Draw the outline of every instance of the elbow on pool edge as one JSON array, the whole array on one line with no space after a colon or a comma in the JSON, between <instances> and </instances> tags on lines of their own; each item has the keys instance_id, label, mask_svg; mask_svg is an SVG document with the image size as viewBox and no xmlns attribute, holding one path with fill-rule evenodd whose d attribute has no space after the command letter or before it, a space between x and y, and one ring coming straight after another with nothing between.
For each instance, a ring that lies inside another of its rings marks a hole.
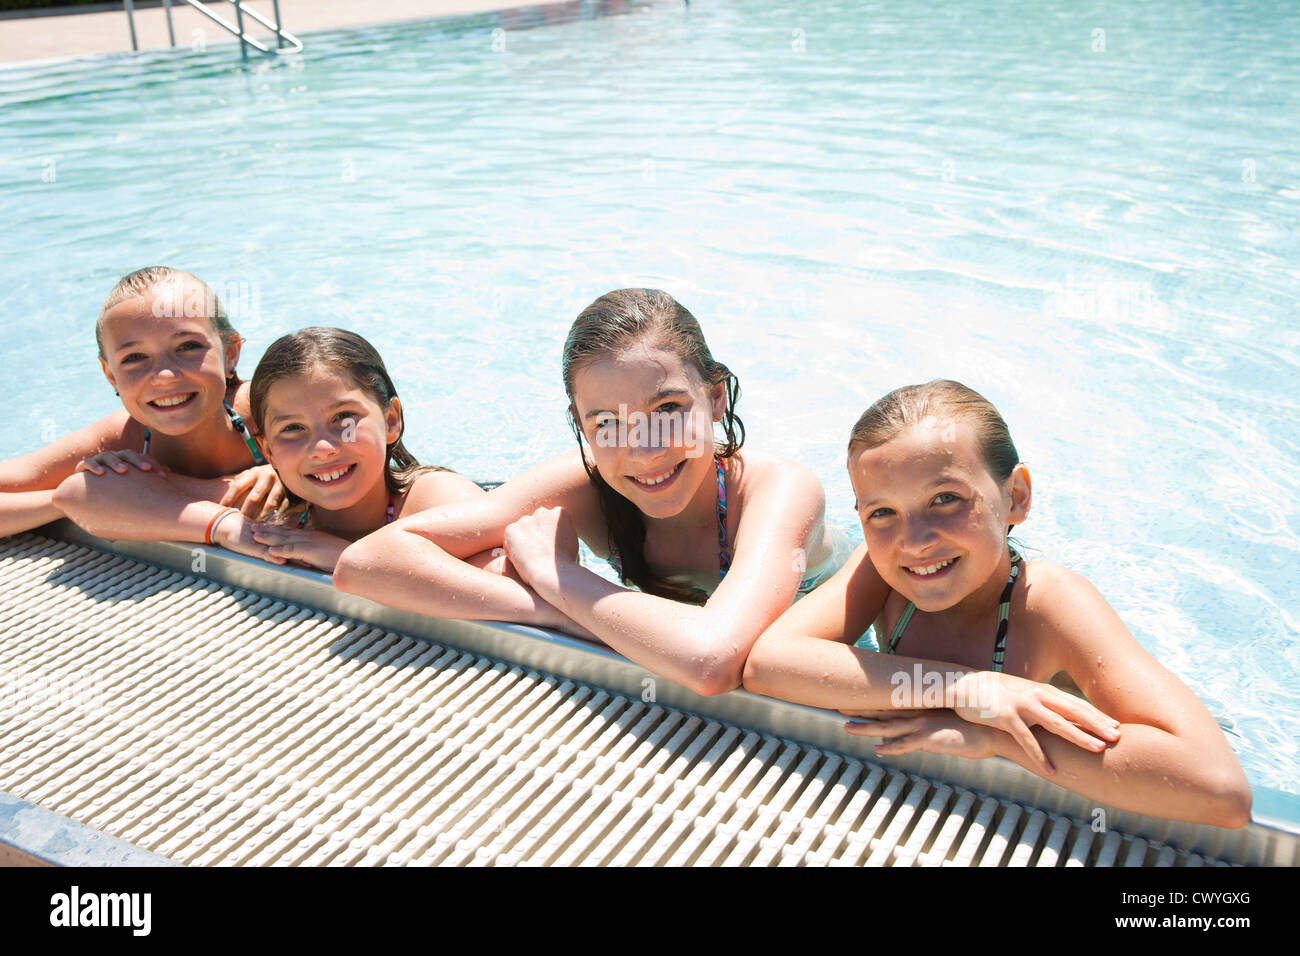
<instances>
[{"instance_id":1,"label":"elbow on pool edge","mask_svg":"<svg viewBox=\"0 0 1300 956\"><path fill-rule=\"evenodd\" d=\"M73 505L84 496L84 473L78 472L64 479L55 489L52 496L52 503L61 510L66 510L66 506Z\"/></svg>"},{"instance_id":2,"label":"elbow on pool edge","mask_svg":"<svg viewBox=\"0 0 1300 956\"><path fill-rule=\"evenodd\" d=\"M743 687L742 677L745 659L734 653L718 652L707 656L697 663L693 673L682 683L689 689L702 697L714 697Z\"/></svg>"},{"instance_id":3,"label":"elbow on pool edge","mask_svg":"<svg viewBox=\"0 0 1300 956\"><path fill-rule=\"evenodd\" d=\"M715 671L711 670L706 673L695 677L684 684L687 688L702 697L714 697L737 689L742 686L738 673L728 673L721 670Z\"/></svg>"},{"instance_id":4,"label":"elbow on pool edge","mask_svg":"<svg viewBox=\"0 0 1300 956\"><path fill-rule=\"evenodd\" d=\"M1216 812L1212 821L1213 825L1231 829L1238 829L1247 825L1251 822L1253 795L1244 774L1239 767L1234 767L1235 773L1227 775L1220 785L1211 790L1216 800Z\"/></svg>"},{"instance_id":5,"label":"elbow on pool edge","mask_svg":"<svg viewBox=\"0 0 1300 956\"><path fill-rule=\"evenodd\" d=\"M1209 761L1207 766L1202 767L1193 783L1194 790L1199 796L1201 809L1191 821L1227 829L1239 829L1251 823L1253 796L1249 783L1234 755L1229 755L1225 762Z\"/></svg>"},{"instance_id":6,"label":"elbow on pool edge","mask_svg":"<svg viewBox=\"0 0 1300 956\"><path fill-rule=\"evenodd\" d=\"M86 490L87 472L77 472L64 479L53 492L51 499L52 505L88 533L102 536L95 526L93 511L82 514L81 506L86 500Z\"/></svg>"},{"instance_id":7,"label":"elbow on pool edge","mask_svg":"<svg viewBox=\"0 0 1300 956\"><path fill-rule=\"evenodd\" d=\"M741 674L741 686L747 691L765 696L776 696L767 680L770 670L769 650L775 642L765 634L759 637L745 659Z\"/></svg>"},{"instance_id":8,"label":"elbow on pool edge","mask_svg":"<svg viewBox=\"0 0 1300 956\"><path fill-rule=\"evenodd\" d=\"M334 588L344 593L364 595L364 582L369 578L371 573L368 567L368 553L361 540L348 545L339 556L332 574L332 583Z\"/></svg>"}]
</instances>

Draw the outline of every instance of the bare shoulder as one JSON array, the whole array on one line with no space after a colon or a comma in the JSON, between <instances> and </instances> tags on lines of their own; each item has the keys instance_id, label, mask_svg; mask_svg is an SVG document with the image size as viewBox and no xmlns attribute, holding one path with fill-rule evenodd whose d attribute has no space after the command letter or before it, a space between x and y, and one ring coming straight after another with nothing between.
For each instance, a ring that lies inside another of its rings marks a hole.
<instances>
[{"instance_id":1,"label":"bare shoulder","mask_svg":"<svg viewBox=\"0 0 1300 956\"><path fill-rule=\"evenodd\" d=\"M509 491L517 497L521 514L529 514L541 507L563 507L568 513L580 538L599 555L604 556L608 553L608 527L598 491L586 468L582 451L576 449L537 465L491 493L498 494Z\"/></svg>"},{"instance_id":2,"label":"bare shoulder","mask_svg":"<svg viewBox=\"0 0 1300 956\"><path fill-rule=\"evenodd\" d=\"M575 515L600 509L595 489L584 467L581 451L575 450L551 458L530 467L488 493L488 498L499 506L520 516L544 507L564 507Z\"/></svg>"},{"instance_id":3,"label":"bare shoulder","mask_svg":"<svg viewBox=\"0 0 1300 956\"><path fill-rule=\"evenodd\" d=\"M1067 671L1091 699L1095 689L1089 683L1099 670L1098 661L1110 664L1144 665L1156 663L1127 629L1117 613L1086 577L1060 565L1043 560L1026 563L1022 619L1028 636L1050 657L1053 667ZM1013 600L1012 621L1016 626L1017 612Z\"/></svg>"},{"instance_id":4,"label":"bare shoulder","mask_svg":"<svg viewBox=\"0 0 1300 956\"><path fill-rule=\"evenodd\" d=\"M401 514L412 514L425 509L470 499L487 494L484 490L468 478L452 471L428 471L417 476L407 491L401 506Z\"/></svg>"},{"instance_id":5,"label":"bare shoulder","mask_svg":"<svg viewBox=\"0 0 1300 956\"><path fill-rule=\"evenodd\" d=\"M591 488L591 481L585 466L582 452L575 449L547 460L529 469L520 475L520 479L527 479L547 488L549 494L569 494Z\"/></svg>"},{"instance_id":6,"label":"bare shoulder","mask_svg":"<svg viewBox=\"0 0 1300 956\"><path fill-rule=\"evenodd\" d=\"M1082 575L1054 562L1042 560L1032 560L1025 563L1024 568L1027 600L1042 601L1062 590L1067 591L1085 586L1091 589L1092 585Z\"/></svg>"},{"instance_id":7,"label":"bare shoulder","mask_svg":"<svg viewBox=\"0 0 1300 956\"><path fill-rule=\"evenodd\" d=\"M1020 603L1023 616L1020 620L1056 640L1086 632L1087 628L1081 626L1089 615L1097 613L1098 605L1109 607L1094 586L1083 576L1055 562L1037 560L1025 562ZM1013 597L1012 620L1016 624L1015 602Z\"/></svg>"},{"instance_id":8,"label":"bare shoulder","mask_svg":"<svg viewBox=\"0 0 1300 956\"><path fill-rule=\"evenodd\" d=\"M770 495L779 495L806 501L817 510L824 508L825 492L820 479L810 468L790 459L749 453L736 456L739 460L734 463L731 470L740 479L742 491L746 494L766 497Z\"/></svg>"},{"instance_id":9,"label":"bare shoulder","mask_svg":"<svg viewBox=\"0 0 1300 956\"><path fill-rule=\"evenodd\" d=\"M249 423L251 429L252 416L250 396L250 381L241 381L231 401L231 408Z\"/></svg>"},{"instance_id":10,"label":"bare shoulder","mask_svg":"<svg viewBox=\"0 0 1300 956\"><path fill-rule=\"evenodd\" d=\"M1079 610L1095 609L1098 604L1109 606L1094 585L1082 575L1054 562L1037 560L1026 562L1024 569L1023 607L1033 619L1042 621L1054 627L1068 626Z\"/></svg>"},{"instance_id":11,"label":"bare shoulder","mask_svg":"<svg viewBox=\"0 0 1300 956\"><path fill-rule=\"evenodd\" d=\"M593 520L600 520L600 508L594 489L583 468L577 451L537 464L485 494L468 478L443 472L422 477L435 480L427 486L428 492L455 496L453 500L407 507L403 525L420 534L487 542L487 546L496 546L505 528L514 521L543 507L565 507L569 512L582 536Z\"/></svg>"}]
</instances>

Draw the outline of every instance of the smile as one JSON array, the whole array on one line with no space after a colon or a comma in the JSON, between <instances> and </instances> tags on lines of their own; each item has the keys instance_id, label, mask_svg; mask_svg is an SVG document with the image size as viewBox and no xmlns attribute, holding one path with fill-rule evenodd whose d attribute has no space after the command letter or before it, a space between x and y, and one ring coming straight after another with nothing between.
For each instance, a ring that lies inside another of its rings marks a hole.
<instances>
[{"instance_id":1,"label":"smile","mask_svg":"<svg viewBox=\"0 0 1300 956\"><path fill-rule=\"evenodd\" d=\"M314 473L308 473L306 477L318 483L332 483L348 476L356 469L356 463L350 465L337 467L330 470Z\"/></svg>"},{"instance_id":2,"label":"smile","mask_svg":"<svg viewBox=\"0 0 1300 956\"><path fill-rule=\"evenodd\" d=\"M917 576L928 577L940 574L955 564L958 558L951 558L925 566L905 567L904 569L909 573Z\"/></svg>"},{"instance_id":3,"label":"smile","mask_svg":"<svg viewBox=\"0 0 1300 956\"><path fill-rule=\"evenodd\" d=\"M147 403L152 407L160 409L170 409L185 405L192 401L197 396L197 392L192 392L165 396L152 400Z\"/></svg>"},{"instance_id":4,"label":"smile","mask_svg":"<svg viewBox=\"0 0 1300 956\"><path fill-rule=\"evenodd\" d=\"M630 480L643 489L653 489L657 490L671 482L680 472L686 462L682 461L668 470L641 478L628 476Z\"/></svg>"}]
</instances>

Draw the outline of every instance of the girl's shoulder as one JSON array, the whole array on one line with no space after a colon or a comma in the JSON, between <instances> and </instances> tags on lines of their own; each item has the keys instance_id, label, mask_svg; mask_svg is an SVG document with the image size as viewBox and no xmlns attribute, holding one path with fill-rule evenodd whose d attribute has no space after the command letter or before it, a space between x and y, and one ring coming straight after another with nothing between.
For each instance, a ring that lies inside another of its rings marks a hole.
<instances>
[{"instance_id":1,"label":"girl's shoulder","mask_svg":"<svg viewBox=\"0 0 1300 956\"><path fill-rule=\"evenodd\" d=\"M64 443L84 448L92 448L96 451L116 450L142 447L146 430L145 426L133 419L124 408L118 408L102 418L60 440L56 445Z\"/></svg>"},{"instance_id":2,"label":"girl's shoulder","mask_svg":"<svg viewBox=\"0 0 1300 956\"><path fill-rule=\"evenodd\" d=\"M1087 582L1082 576L1055 562L1039 559L1024 559L1023 564L1023 572L1026 585L1033 583L1044 592L1060 588L1068 588L1077 586L1079 582Z\"/></svg>"},{"instance_id":3,"label":"girl's shoulder","mask_svg":"<svg viewBox=\"0 0 1300 956\"><path fill-rule=\"evenodd\" d=\"M818 476L808 467L790 459L748 452L738 452L729 459L723 460L729 482L735 485L741 494L776 494L824 504L824 488Z\"/></svg>"},{"instance_id":4,"label":"girl's shoulder","mask_svg":"<svg viewBox=\"0 0 1300 956\"><path fill-rule=\"evenodd\" d=\"M1022 574L1024 583L1022 603L1030 614L1046 614L1050 617L1062 609L1062 603L1089 592L1096 594L1096 590L1085 577L1055 562L1035 559L1024 561Z\"/></svg>"},{"instance_id":5,"label":"girl's shoulder","mask_svg":"<svg viewBox=\"0 0 1300 956\"><path fill-rule=\"evenodd\" d=\"M409 513L473 498L487 493L470 479L454 471L444 469L426 468L417 473L405 493L400 508L401 513Z\"/></svg>"},{"instance_id":6,"label":"girl's shoulder","mask_svg":"<svg viewBox=\"0 0 1300 956\"><path fill-rule=\"evenodd\" d=\"M565 506L581 527L601 515L598 496L583 466L579 451L575 450L535 465L486 492L471 479L452 471L431 471L420 474L408 493L408 502L403 509L406 514L456 502L471 504L477 517L489 523L507 524L542 507ZM495 480L506 476L492 475L486 477Z\"/></svg>"},{"instance_id":7,"label":"girl's shoulder","mask_svg":"<svg viewBox=\"0 0 1300 956\"><path fill-rule=\"evenodd\" d=\"M231 406L237 414L247 422L252 423L252 417L250 395L250 382L246 380L240 382L230 400Z\"/></svg>"},{"instance_id":8,"label":"girl's shoulder","mask_svg":"<svg viewBox=\"0 0 1300 956\"><path fill-rule=\"evenodd\" d=\"M1026 561L1024 568L1024 586L1013 595L1010 616L1012 627L1046 647L1050 646L1056 656L1062 657L1062 667L1082 659L1136 643L1114 610L1091 582L1083 575L1050 561Z\"/></svg>"}]
</instances>

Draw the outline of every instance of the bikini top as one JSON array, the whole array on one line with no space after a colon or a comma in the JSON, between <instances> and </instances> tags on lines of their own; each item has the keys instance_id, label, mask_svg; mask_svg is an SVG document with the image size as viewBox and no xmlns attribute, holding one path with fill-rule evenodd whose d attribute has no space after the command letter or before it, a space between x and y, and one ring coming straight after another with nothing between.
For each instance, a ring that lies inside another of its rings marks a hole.
<instances>
[{"instance_id":1,"label":"bikini top","mask_svg":"<svg viewBox=\"0 0 1300 956\"><path fill-rule=\"evenodd\" d=\"M716 509L718 525L719 566L720 576L724 576L730 567L731 558L726 543L726 520L727 504L725 480L725 472L720 458L715 455L715 465L717 477L717 502ZM623 573L622 561L616 545L611 544L608 562L621 577Z\"/></svg>"},{"instance_id":2,"label":"bikini top","mask_svg":"<svg viewBox=\"0 0 1300 956\"><path fill-rule=\"evenodd\" d=\"M232 424L241 434L250 451L255 465L267 464L242 418L229 403L223 400L223 404L230 417ZM147 426L142 452L148 455L151 439L151 431Z\"/></svg>"},{"instance_id":3,"label":"bikini top","mask_svg":"<svg viewBox=\"0 0 1300 956\"><path fill-rule=\"evenodd\" d=\"M993 659L992 671L1002 673L1009 618L1010 599L1015 582L1021 572L1023 559L1015 547L1008 543L1008 547L1012 558L1012 563L1008 579L1000 598L998 611L999 617ZM913 603L909 601L893 630L886 652L894 655L899 641L916 608Z\"/></svg>"},{"instance_id":4,"label":"bikini top","mask_svg":"<svg viewBox=\"0 0 1300 956\"><path fill-rule=\"evenodd\" d=\"M394 519L395 507L395 495L390 493L387 507L385 524L391 523ZM308 521L311 509L311 504L307 503L306 507L301 516L298 523L297 528L301 529L305 527Z\"/></svg>"},{"instance_id":5,"label":"bikini top","mask_svg":"<svg viewBox=\"0 0 1300 956\"><path fill-rule=\"evenodd\" d=\"M726 525L727 501L725 474L721 458L715 455L715 464L717 480L717 501L716 510L718 525L719 577L724 579L731 565L731 555L727 546L727 529ZM839 566L828 559L807 578L801 581L798 590L798 594L806 594L812 590L825 578L834 572ZM621 577L623 573L622 563L616 546L611 544L608 562ZM710 595L708 591L692 586L690 590L706 598Z\"/></svg>"}]
</instances>

